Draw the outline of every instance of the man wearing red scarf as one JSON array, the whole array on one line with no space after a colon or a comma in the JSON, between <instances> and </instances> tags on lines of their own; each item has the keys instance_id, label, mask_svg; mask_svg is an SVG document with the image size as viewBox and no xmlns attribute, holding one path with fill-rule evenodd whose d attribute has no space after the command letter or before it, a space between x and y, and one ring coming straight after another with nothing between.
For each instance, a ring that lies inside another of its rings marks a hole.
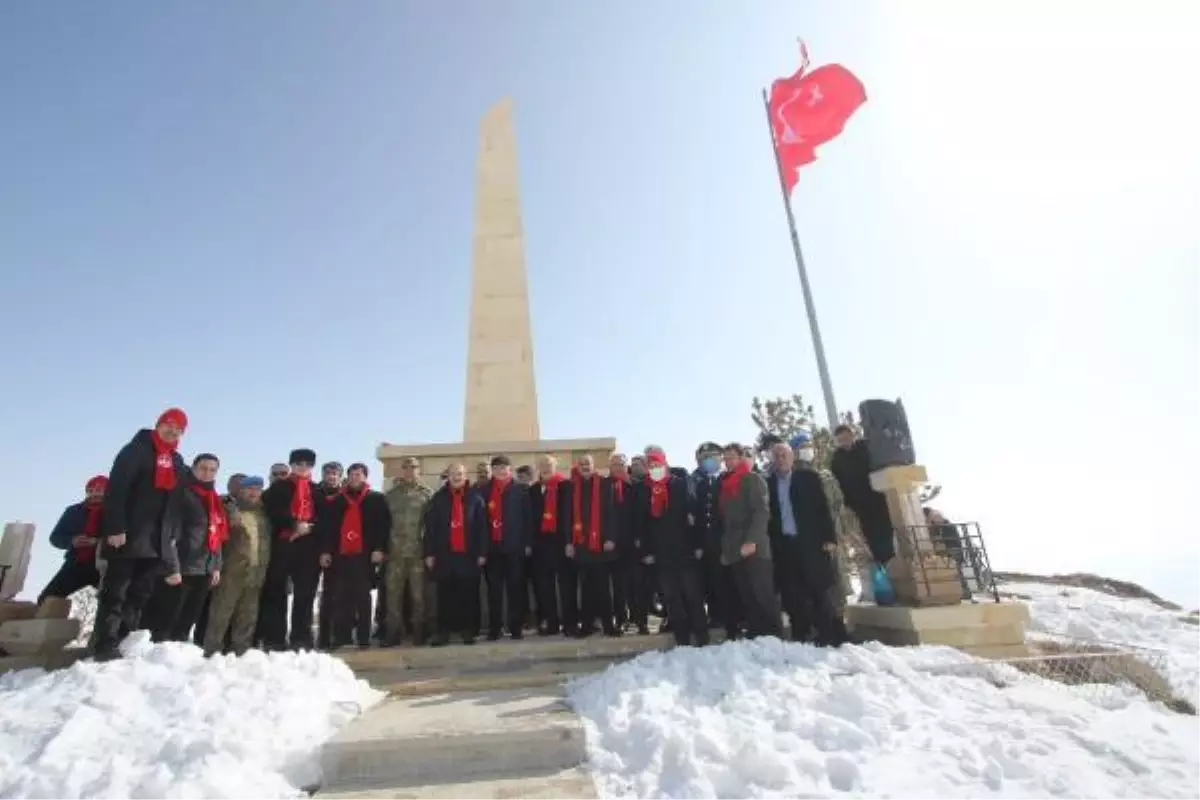
<instances>
[{"instance_id":1,"label":"man wearing red scarf","mask_svg":"<svg viewBox=\"0 0 1200 800\"><path fill-rule=\"evenodd\" d=\"M480 569L485 566L488 543L488 521L483 497L468 486L466 467L462 464L452 464L447 471L447 481L431 498L425 517L425 533L422 545L426 569L436 582L438 631L431 644L438 646L447 644L451 634L461 635L464 644L473 644L479 629L479 583Z\"/></svg>"},{"instance_id":2,"label":"man wearing red scarf","mask_svg":"<svg viewBox=\"0 0 1200 800\"><path fill-rule=\"evenodd\" d=\"M123 635L139 626L143 610L156 588L163 556L170 553L187 469L177 449L188 422L186 414L178 408L171 408L160 414L153 428L140 430L118 453L109 472L109 481L103 502L101 556L106 560L106 572L100 587L96 620L91 645L96 660L108 660L119 656L118 645Z\"/></svg>"},{"instance_id":3,"label":"man wearing red scarf","mask_svg":"<svg viewBox=\"0 0 1200 800\"><path fill-rule=\"evenodd\" d=\"M311 650L314 643L312 634L313 608L321 574L320 559L321 549L316 534L317 523L324 506L318 485L311 480L317 454L311 449L301 448L292 451L289 457L290 473L288 477L271 485L261 498L273 530L273 546L267 580L261 597L260 614L261 624L257 634L266 649L277 650L288 649ZM290 635L287 615L289 579L292 586Z\"/></svg>"},{"instance_id":4,"label":"man wearing red scarf","mask_svg":"<svg viewBox=\"0 0 1200 800\"><path fill-rule=\"evenodd\" d=\"M331 582L326 570L322 569L321 584L318 608L318 630L316 643L319 650L329 650L332 645L332 623L335 612L330 604L332 600ZM317 504L319 519L324 511L330 510L330 504L341 495L343 489L344 471L342 464L336 461L330 461L322 465L318 492L321 502ZM385 602L381 593L379 603Z\"/></svg>"},{"instance_id":5,"label":"man wearing red scarf","mask_svg":"<svg viewBox=\"0 0 1200 800\"><path fill-rule=\"evenodd\" d=\"M555 636L565 629L569 636L578 630L578 588L575 566L565 555L564 548L566 543L570 508L566 505L568 480L558 471L557 459L550 455L542 455L537 460L537 479L530 488L530 515L533 527L531 535L533 553L532 564L539 617L538 635Z\"/></svg>"},{"instance_id":6,"label":"man wearing red scarf","mask_svg":"<svg viewBox=\"0 0 1200 800\"><path fill-rule=\"evenodd\" d=\"M622 633L615 625L610 579L611 568L619 553L618 545L624 532L615 496L621 483L596 474L592 455L582 455L578 459L567 487L570 525L565 550L567 557L573 560L579 570L583 600L579 637L584 638L595 633L597 620L606 636L618 636Z\"/></svg>"},{"instance_id":7,"label":"man wearing red scarf","mask_svg":"<svg viewBox=\"0 0 1200 800\"><path fill-rule=\"evenodd\" d=\"M215 483L220 460L212 453L201 453L194 458L190 473L183 478L183 489L177 523L173 531L173 545L164 549L165 578L159 584L144 614L144 625L150 629L154 641L187 641L211 588L219 583L222 564L222 548L228 537L228 520L224 504Z\"/></svg>"},{"instance_id":8,"label":"man wearing red scarf","mask_svg":"<svg viewBox=\"0 0 1200 800\"><path fill-rule=\"evenodd\" d=\"M347 484L321 517L319 536L322 550L320 562L325 571L326 589L330 596L327 602L323 597L322 608L333 610L332 648L351 645L355 639L359 649L370 646L372 616L371 601L372 572L375 566L383 563L388 546L391 524L391 514L383 494L372 490L367 482L368 470L366 464L356 463L349 466Z\"/></svg>"},{"instance_id":9,"label":"man wearing red scarf","mask_svg":"<svg viewBox=\"0 0 1200 800\"><path fill-rule=\"evenodd\" d=\"M97 474L85 483L85 500L66 508L50 535L50 545L65 551L63 563L59 570L42 591L38 599L39 605L45 598L66 598L85 586L97 587L101 579L96 564L96 550L100 542L103 499L108 482L107 476Z\"/></svg>"},{"instance_id":10,"label":"man wearing red scarf","mask_svg":"<svg viewBox=\"0 0 1200 800\"><path fill-rule=\"evenodd\" d=\"M730 443L724 448L724 460L727 470L722 478L719 501L722 520L721 549L721 563L731 567L742 613L747 625L747 637L782 635L781 611L775 588L771 546L768 534L770 515L767 484L761 475L753 471L751 462L740 443Z\"/></svg>"},{"instance_id":11,"label":"man wearing red scarf","mask_svg":"<svg viewBox=\"0 0 1200 800\"><path fill-rule=\"evenodd\" d=\"M668 466L665 454L660 448L648 448L646 455L648 474L644 480L638 529L646 562L655 565L676 644L704 646L709 642L706 612L704 608L702 574L703 541L697 538L689 521L690 497L686 478L673 474Z\"/></svg>"},{"instance_id":12,"label":"man wearing red scarf","mask_svg":"<svg viewBox=\"0 0 1200 800\"><path fill-rule=\"evenodd\" d=\"M525 598L524 559L532 553L531 537L532 530L528 488L513 481L511 462L507 456L497 455L491 461L491 479L477 491L486 503L488 519L488 546L485 578L487 583L488 621L488 641L500 639L502 625L507 621L509 634L514 639L522 639Z\"/></svg>"}]
</instances>

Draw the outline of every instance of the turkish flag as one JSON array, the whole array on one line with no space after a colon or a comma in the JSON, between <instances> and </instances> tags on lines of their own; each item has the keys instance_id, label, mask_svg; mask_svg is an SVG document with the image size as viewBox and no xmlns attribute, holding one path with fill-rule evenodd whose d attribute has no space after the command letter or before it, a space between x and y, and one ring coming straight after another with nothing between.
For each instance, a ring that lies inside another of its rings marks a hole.
<instances>
[{"instance_id":1,"label":"turkish flag","mask_svg":"<svg viewBox=\"0 0 1200 800\"><path fill-rule=\"evenodd\" d=\"M865 90L861 82L846 68L837 64L824 65L809 72L807 53L802 46L802 65L792 76L774 81L769 96L769 112L772 130L786 189L790 193L798 180L798 169L816 159L815 148L831 140L841 133L847 121L866 100Z\"/></svg>"}]
</instances>

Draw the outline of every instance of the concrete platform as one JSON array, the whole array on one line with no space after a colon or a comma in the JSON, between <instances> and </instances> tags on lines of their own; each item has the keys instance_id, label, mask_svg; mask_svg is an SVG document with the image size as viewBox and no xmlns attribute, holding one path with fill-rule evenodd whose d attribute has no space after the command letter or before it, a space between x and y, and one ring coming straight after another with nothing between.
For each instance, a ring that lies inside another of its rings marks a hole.
<instances>
[{"instance_id":1,"label":"concrete platform","mask_svg":"<svg viewBox=\"0 0 1200 800\"><path fill-rule=\"evenodd\" d=\"M597 797L594 782L588 773L581 769L571 769L550 776L527 778L505 778L492 780L412 787L399 789L385 787L343 792L332 792L320 791L315 796L319 798L339 798L343 800L372 800L390 798L401 800L456 800L460 798L475 798L479 800L515 800L522 797L531 800L552 800L556 798L577 798L588 800Z\"/></svg>"},{"instance_id":2,"label":"concrete platform","mask_svg":"<svg viewBox=\"0 0 1200 800\"><path fill-rule=\"evenodd\" d=\"M854 637L864 640L876 640L891 646L906 646L926 644L951 646L981 657L1017 657L1025 654L1025 629L1029 619L1028 607L1020 603L989 603L917 608L896 606L885 607L862 604L848 605L846 612L847 623Z\"/></svg>"},{"instance_id":3,"label":"concrete platform","mask_svg":"<svg viewBox=\"0 0 1200 800\"><path fill-rule=\"evenodd\" d=\"M12 620L0 624L0 651L9 656L37 656L48 655L60 652L79 635L81 624L79 620L71 619L36 618Z\"/></svg>"},{"instance_id":4,"label":"concrete platform","mask_svg":"<svg viewBox=\"0 0 1200 800\"><path fill-rule=\"evenodd\" d=\"M507 690L391 699L364 714L323 746L320 761L324 778L322 792L327 795L373 787L397 788L465 784L509 778L530 778L555 775L581 765L584 759L584 736L580 720L566 705L560 690Z\"/></svg>"}]
</instances>

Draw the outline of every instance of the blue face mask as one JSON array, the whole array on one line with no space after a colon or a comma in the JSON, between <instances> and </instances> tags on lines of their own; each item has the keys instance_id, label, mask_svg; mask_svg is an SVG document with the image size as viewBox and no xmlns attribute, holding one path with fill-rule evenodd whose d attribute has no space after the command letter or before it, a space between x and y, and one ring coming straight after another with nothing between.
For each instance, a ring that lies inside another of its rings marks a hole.
<instances>
[{"instance_id":1,"label":"blue face mask","mask_svg":"<svg viewBox=\"0 0 1200 800\"><path fill-rule=\"evenodd\" d=\"M707 475L714 475L718 473L720 469L720 461L714 457L706 457L701 462L701 468Z\"/></svg>"}]
</instances>

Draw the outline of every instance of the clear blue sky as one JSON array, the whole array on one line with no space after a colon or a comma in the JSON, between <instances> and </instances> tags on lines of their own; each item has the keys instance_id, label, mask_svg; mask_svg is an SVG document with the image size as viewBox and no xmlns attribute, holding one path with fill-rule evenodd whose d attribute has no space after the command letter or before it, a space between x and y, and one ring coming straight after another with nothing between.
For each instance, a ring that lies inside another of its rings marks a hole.
<instances>
[{"instance_id":1,"label":"clear blue sky","mask_svg":"<svg viewBox=\"0 0 1200 800\"><path fill-rule=\"evenodd\" d=\"M184 451L214 450L230 471L261 472L296 446L314 447L322 458L371 461L378 441L452 441L461 435L473 181L478 120L490 102L511 93L516 105L542 427L545 437L614 435L629 451L654 440L683 462L700 439L751 438L750 396L802 392L819 405L819 389L760 104L759 88L796 67L795 35L805 36L816 64L840 60L862 77L871 100L801 179L794 197L840 405L849 409L867 395L905 398L921 460L944 485L947 512L981 521L998 565L1035 570L1092 570L1139 581L1193 606L1199 595L1200 526L1195 501L1200 170L1196 149L1194 4L799 2L402 2L0 3L0 258L7 344L0 354L0 516L37 521L42 535L135 430L175 403L192 416ZM34 594L57 566L59 556L40 542L26 592Z\"/></svg>"}]
</instances>

